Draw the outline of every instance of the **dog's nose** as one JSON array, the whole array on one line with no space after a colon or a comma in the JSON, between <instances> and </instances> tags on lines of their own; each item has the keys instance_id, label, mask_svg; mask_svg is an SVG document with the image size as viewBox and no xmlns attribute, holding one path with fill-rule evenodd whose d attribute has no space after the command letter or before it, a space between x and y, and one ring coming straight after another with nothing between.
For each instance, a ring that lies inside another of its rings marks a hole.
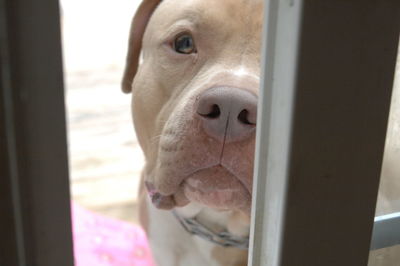
<instances>
[{"instance_id":1,"label":"dog's nose","mask_svg":"<svg viewBox=\"0 0 400 266\"><path fill-rule=\"evenodd\" d=\"M205 91L199 95L197 109L197 114L202 118L202 126L208 135L221 141L230 142L239 141L247 138L252 135L255 130L257 113L257 96L246 90L237 88L227 87L216 87Z\"/></svg>"}]
</instances>

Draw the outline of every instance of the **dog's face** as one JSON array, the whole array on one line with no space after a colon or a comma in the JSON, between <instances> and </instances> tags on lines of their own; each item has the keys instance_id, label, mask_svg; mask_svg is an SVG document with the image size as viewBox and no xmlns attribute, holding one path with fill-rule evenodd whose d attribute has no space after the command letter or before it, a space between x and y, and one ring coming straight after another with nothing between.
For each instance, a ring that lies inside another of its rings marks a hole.
<instances>
[{"instance_id":1,"label":"dog's face","mask_svg":"<svg viewBox=\"0 0 400 266\"><path fill-rule=\"evenodd\" d=\"M150 0L153 6L145 10L143 20L138 12L131 33L131 45L138 45L135 34L141 39L140 31L145 29L142 41L142 62L136 71L136 61L138 51L131 52L138 47L130 47L124 86L125 91L133 90L132 111L139 142L145 154L146 164L144 171L147 187L152 196L153 203L158 207L167 209L177 206L183 206L192 201L217 209L226 210L237 210L250 215L258 88L259 84L261 29L262 25L262 1L250 0L168 0L162 1L151 16L151 9L157 4ZM151 17L146 27L147 17ZM134 29L140 25L143 29Z\"/></svg>"}]
</instances>

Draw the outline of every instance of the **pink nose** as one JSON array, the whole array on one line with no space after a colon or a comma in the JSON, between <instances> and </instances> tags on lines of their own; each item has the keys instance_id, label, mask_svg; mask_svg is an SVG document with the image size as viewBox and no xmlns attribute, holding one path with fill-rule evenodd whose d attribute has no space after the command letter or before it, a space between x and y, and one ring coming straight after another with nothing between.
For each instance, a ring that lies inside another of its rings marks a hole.
<instances>
[{"instance_id":1,"label":"pink nose","mask_svg":"<svg viewBox=\"0 0 400 266\"><path fill-rule=\"evenodd\" d=\"M230 87L215 87L207 90L200 94L198 101L197 114L201 117L203 128L208 135L220 141L231 142L243 140L253 135L256 127L257 107L257 96L248 91L242 89Z\"/></svg>"}]
</instances>

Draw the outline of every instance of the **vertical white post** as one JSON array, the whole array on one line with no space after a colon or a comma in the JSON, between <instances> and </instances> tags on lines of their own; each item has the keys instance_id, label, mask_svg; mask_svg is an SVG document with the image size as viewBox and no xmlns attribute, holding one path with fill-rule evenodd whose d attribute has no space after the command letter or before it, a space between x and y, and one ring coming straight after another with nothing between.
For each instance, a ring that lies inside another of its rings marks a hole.
<instances>
[{"instance_id":1,"label":"vertical white post","mask_svg":"<svg viewBox=\"0 0 400 266\"><path fill-rule=\"evenodd\" d=\"M288 167L290 151L290 143L293 107L293 99L295 91L299 30L300 30L300 19L302 8L302 1L286 1L273 0L265 2L264 11L263 56L262 72L263 76L260 90L259 113L257 124L257 137L252 214L253 225L251 234L253 238L250 242L249 265L279 265L280 258L279 254L282 243L282 233L284 222L284 214L286 198ZM266 212L273 214L269 216Z\"/></svg>"},{"instance_id":2,"label":"vertical white post","mask_svg":"<svg viewBox=\"0 0 400 266\"><path fill-rule=\"evenodd\" d=\"M286 266L302 265L311 266L357 266L367 265L373 219L380 173L398 40L400 12L400 1L395 0L385 1L329 1L271 0L265 3L263 83L260 98L255 171L249 265Z\"/></svg>"}]
</instances>

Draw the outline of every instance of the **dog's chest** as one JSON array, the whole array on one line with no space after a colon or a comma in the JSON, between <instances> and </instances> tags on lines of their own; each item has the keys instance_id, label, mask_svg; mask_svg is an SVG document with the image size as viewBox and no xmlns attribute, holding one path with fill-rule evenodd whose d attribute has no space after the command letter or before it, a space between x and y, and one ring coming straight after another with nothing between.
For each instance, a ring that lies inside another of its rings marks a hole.
<instances>
[{"instance_id":1,"label":"dog's chest","mask_svg":"<svg viewBox=\"0 0 400 266\"><path fill-rule=\"evenodd\" d=\"M189 265L194 266L222 266L220 257L218 256L221 251L219 247L212 243L190 234L184 230L177 220L170 211L164 211L156 209L148 199L146 203L148 208L149 220L148 232L153 255L158 266L185 266ZM223 216L219 218L223 221Z\"/></svg>"}]
</instances>

